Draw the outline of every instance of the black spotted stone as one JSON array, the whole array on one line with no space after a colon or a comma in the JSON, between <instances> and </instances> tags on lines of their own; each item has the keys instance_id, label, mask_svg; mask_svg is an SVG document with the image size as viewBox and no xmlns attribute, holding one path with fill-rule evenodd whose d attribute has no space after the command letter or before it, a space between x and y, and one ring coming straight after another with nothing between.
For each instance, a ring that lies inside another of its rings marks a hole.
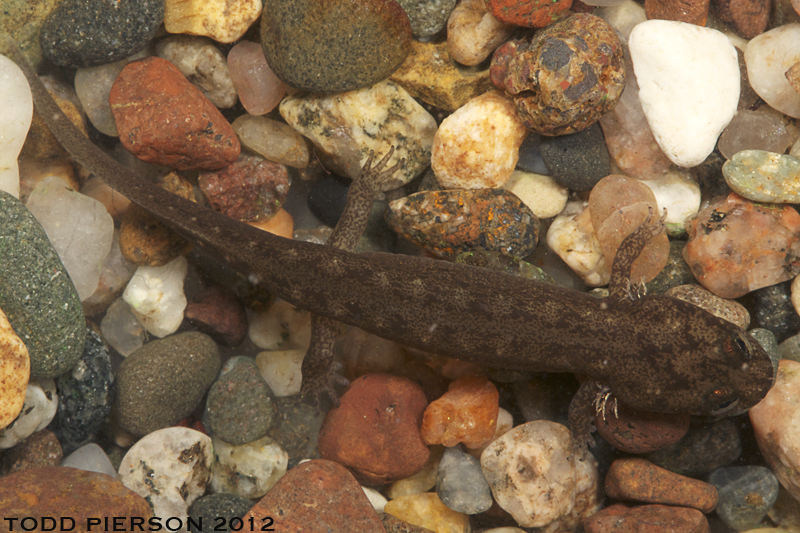
<instances>
[{"instance_id":1,"label":"black spotted stone","mask_svg":"<svg viewBox=\"0 0 800 533\"><path fill-rule=\"evenodd\" d=\"M145 48L154 37L163 20L165 7L165 0L64 0L46 19L40 33L40 45L44 56L56 65L68 68L92 67L121 60Z\"/></svg>"},{"instance_id":2,"label":"black spotted stone","mask_svg":"<svg viewBox=\"0 0 800 533\"><path fill-rule=\"evenodd\" d=\"M603 134L599 125L595 123L584 130L574 134L555 137L542 137L540 147L541 156L551 176L565 187L575 191L587 191L592 189L597 182L611 173L610 158Z\"/></svg>"}]
</instances>

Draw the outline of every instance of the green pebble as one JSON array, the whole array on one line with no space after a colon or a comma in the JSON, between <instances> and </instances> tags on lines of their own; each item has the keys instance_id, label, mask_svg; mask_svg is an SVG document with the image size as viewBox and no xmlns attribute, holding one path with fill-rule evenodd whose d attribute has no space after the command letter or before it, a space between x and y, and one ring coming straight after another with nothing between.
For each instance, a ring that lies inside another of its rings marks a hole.
<instances>
[{"instance_id":1,"label":"green pebble","mask_svg":"<svg viewBox=\"0 0 800 533\"><path fill-rule=\"evenodd\" d=\"M7 193L0 191L0 288L0 307L7 316L13 329L25 344L30 354L32 378L53 378L71 370L83 353L86 337L85 317L81 303L73 284L62 263L40 224L19 200Z\"/></svg>"},{"instance_id":2,"label":"green pebble","mask_svg":"<svg viewBox=\"0 0 800 533\"><path fill-rule=\"evenodd\" d=\"M737 153L723 165L722 171L727 183L732 190L743 197L757 202L780 203L800 203L800 159L792 156L759 150L745 150Z\"/></svg>"}]
</instances>

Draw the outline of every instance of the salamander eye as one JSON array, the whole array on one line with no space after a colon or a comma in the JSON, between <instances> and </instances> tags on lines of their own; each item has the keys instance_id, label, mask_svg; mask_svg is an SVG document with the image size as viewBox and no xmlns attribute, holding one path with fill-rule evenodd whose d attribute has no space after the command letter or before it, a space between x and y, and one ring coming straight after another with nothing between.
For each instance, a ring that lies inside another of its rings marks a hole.
<instances>
[{"instance_id":1,"label":"salamander eye","mask_svg":"<svg viewBox=\"0 0 800 533\"><path fill-rule=\"evenodd\" d=\"M737 331L733 331L730 336L723 341L723 348L726 354L736 358L737 360L742 358L747 359L751 359L754 351L752 340L745 332Z\"/></svg>"},{"instance_id":2,"label":"salamander eye","mask_svg":"<svg viewBox=\"0 0 800 533\"><path fill-rule=\"evenodd\" d=\"M730 411L737 407L739 400L738 395L733 394L733 391L726 387L722 387L712 391L708 400L708 404L711 408L709 411L710 415L714 416L721 415Z\"/></svg>"},{"instance_id":3,"label":"salamander eye","mask_svg":"<svg viewBox=\"0 0 800 533\"><path fill-rule=\"evenodd\" d=\"M717 408L711 411L711 415L715 416L723 414L730 411L735 408L739 404L739 400L738 396L721 402L717 407Z\"/></svg>"}]
</instances>

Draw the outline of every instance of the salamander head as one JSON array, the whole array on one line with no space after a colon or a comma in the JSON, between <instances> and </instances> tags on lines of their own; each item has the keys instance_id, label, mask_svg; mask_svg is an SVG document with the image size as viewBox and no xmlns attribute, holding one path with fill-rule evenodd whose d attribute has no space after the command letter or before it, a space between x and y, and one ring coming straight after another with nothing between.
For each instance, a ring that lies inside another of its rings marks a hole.
<instances>
[{"instance_id":1,"label":"salamander head","mask_svg":"<svg viewBox=\"0 0 800 533\"><path fill-rule=\"evenodd\" d=\"M744 412L762 400L774 383L775 368L769 356L757 340L734 325L686 302L661 296L650 302L639 301L646 308L657 302L662 321L650 321L650 326L636 331L636 344L641 346L639 356L615 373L609 381L611 388L620 401L636 409L655 412L684 413L701 416L730 416Z\"/></svg>"}]
</instances>

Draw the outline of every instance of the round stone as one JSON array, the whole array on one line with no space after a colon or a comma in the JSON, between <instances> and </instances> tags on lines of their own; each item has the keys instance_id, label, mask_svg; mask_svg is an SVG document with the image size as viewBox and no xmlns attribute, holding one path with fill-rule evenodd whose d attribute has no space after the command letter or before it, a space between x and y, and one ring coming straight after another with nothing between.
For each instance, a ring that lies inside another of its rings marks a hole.
<instances>
[{"instance_id":1,"label":"round stone","mask_svg":"<svg viewBox=\"0 0 800 533\"><path fill-rule=\"evenodd\" d=\"M231 494L211 494L198 499L189 507L188 514L195 522L203 524L203 532L208 530L206 524L212 524L219 525L219 528L214 527L218 531L234 531L231 527L231 519L236 518L242 518L250 509L253 505L251 500ZM196 528L190 523L190 533L198 533L202 531ZM222 525L217 521L221 518L225 519L224 525L225 529L222 529Z\"/></svg>"},{"instance_id":2,"label":"round stone","mask_svg":"<svg viewBox=\"0 0 800 533\"><path fill-rule=\"evenodd\" d=\"M456 5L456 0L398 0L398 3L402 6L409 18L413 35L416 39L430 37L439 32L447 24L448 18Z\"/></svg>"},{"instance_id":3,"label":"round stone","mask_svg":"<svg viewBox=\"0 0 800 533\"><path fill-rule=\"evenodd\" d=\"M44 56L57 65L69 68L89 67L118 61L142 49L152 40L164 17L164 0L64 0L47 18L41 30L40 43Z\"/></svg>"},{"instance_id":4,"label":"round stone","mask_svg":"<svg viewBox=\"0 0 800 533\"><path fill-rule=\"evenodd\" d=\"M611 174L610 156L599 124L593 124L584 130L574 134L555 137L542 137L540 145L540 150L542 158L552 177L562 185L574 191L590 191L598 181Z\"/></svg>"},{"instance_id":5,"label":"round stone","mask_svg":"<svg viewBox=\"0 0 800 533\"><path fill-rule=\"evenodd\" d=\"M261 40L267 62L277 77L292 87L313 92L329 93L349 91L369 86L390 76L404 61L410 50L412 33L408 17L398 3L393 0L265 0L263 10L261 29Z\"/></svg>"}]
</instances>

